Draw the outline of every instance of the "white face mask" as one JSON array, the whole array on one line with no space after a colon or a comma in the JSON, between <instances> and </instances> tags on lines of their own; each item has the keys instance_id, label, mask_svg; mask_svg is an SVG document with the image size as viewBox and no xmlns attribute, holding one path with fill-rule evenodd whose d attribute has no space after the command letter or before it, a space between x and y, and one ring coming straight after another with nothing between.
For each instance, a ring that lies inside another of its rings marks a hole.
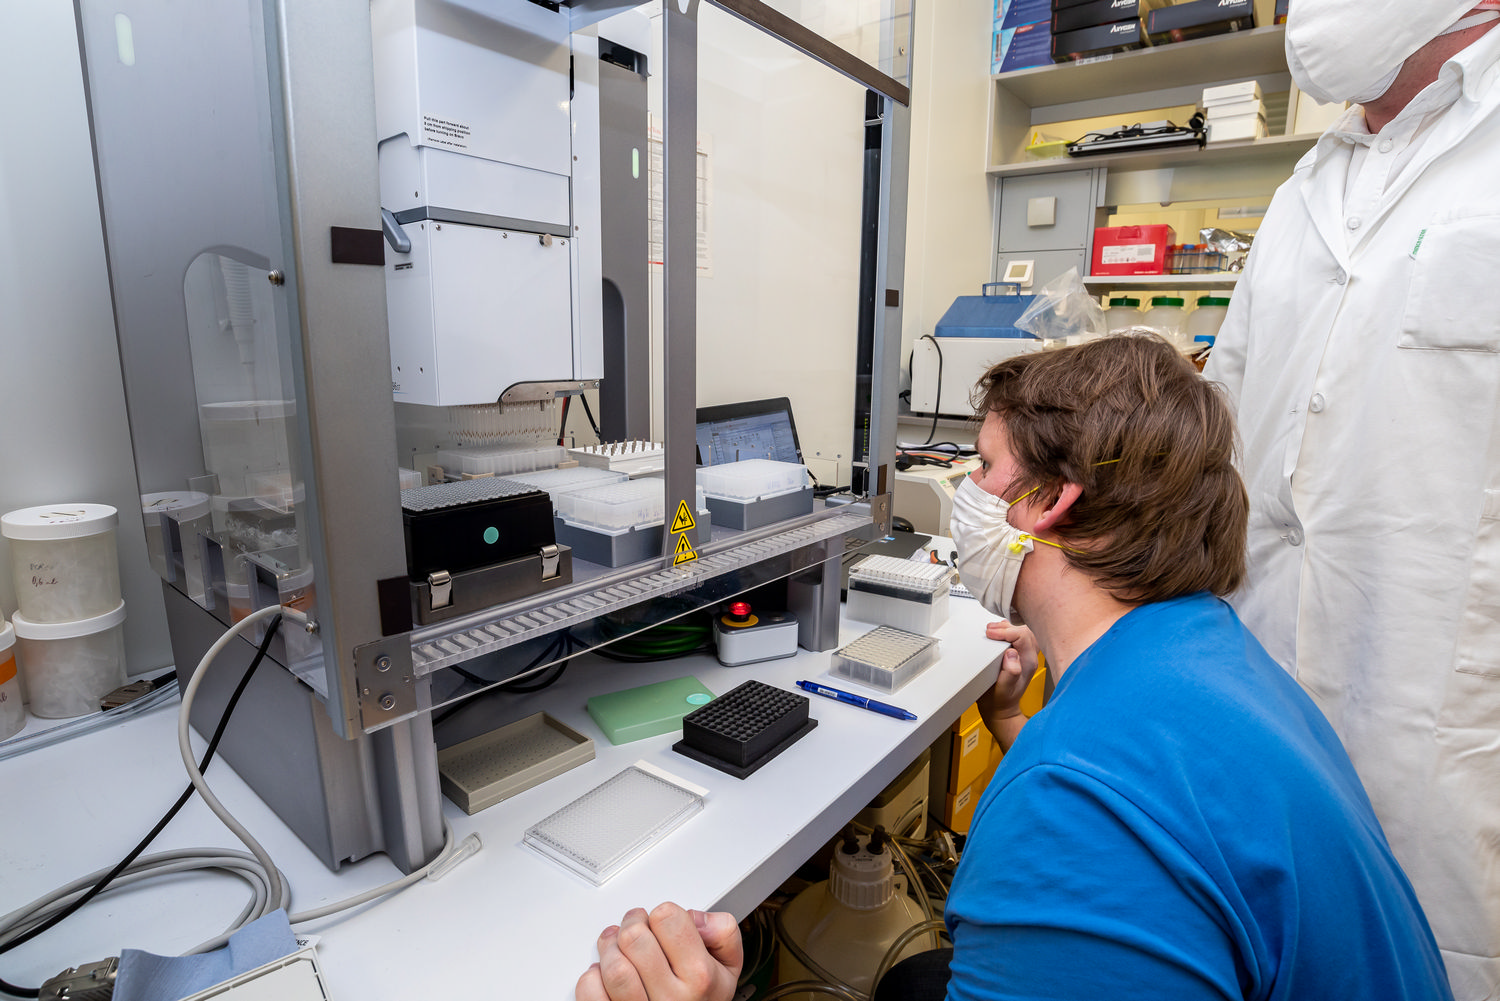
<instances>
[{"instance_id":1,"label":"white face mask","mask_svg":"<svg viewBox=\"0 0 1500 1001\"><path fill-rule=\"evenodd\" d=\"M1023 558L1033 549L1033 538L1008 522L1007 515L1011 503L982 489L968 476L958 486L952 504L951 534L957 551L957 564L961 581L985 609L998 616L1016 621L1011 605Z\"/></svg>"},{"instance_id":2,"label":"white face mask","mask_svg":"<svg viewBox=\"0 0 1500 1001\"><path fill-rule=\"evenodd\" d=\"M1299 0L1290 7L1284 41L1289 69L1299 88L1321 103L1351 102L1361 104L1376 100L1390 89L1407 58L1439 36L1500 18L1500 12L1459 19L1477 7L1490 7L1489 0L1350 0Z\"/></svg>"}]
</instances>

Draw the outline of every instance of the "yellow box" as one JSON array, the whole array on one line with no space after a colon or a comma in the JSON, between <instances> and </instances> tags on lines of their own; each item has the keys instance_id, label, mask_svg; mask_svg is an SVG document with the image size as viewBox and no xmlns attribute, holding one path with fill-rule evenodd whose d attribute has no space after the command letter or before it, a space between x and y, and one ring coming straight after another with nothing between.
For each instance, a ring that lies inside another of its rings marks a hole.
<instances>
[{"instance_id":1,"label":"yellow box","mask_svg":"<svg viewBox=\"0 0 1500 1001\"><path fill-rule=\"evenodd\" d=\"M995 747L996 756L979 778L955 794L947 795L944 800L944 815L939 819L956 833L966 834L972 822L974 810L983 792L994 774L999 760L998 745L991 745Z\"/></svg>"},{"instance_id":2,"label":"yellow box","mask_svg":"<svg viewBox=\"0 0 1500 1001\"><path fill-rule=\"evenodd\" d=\"M961 734L981 719L977 703L968 707L950 729L954 733Z\"/></svg>"},{"instance_id":3,"label":"yellow box","mask_svg":"<svg viewBox=\"0 0 1500 1001\"><path fill-rule=\"evenodd\" d=\"M1045 705L1046 683L1046 670L1044 666L1037 670L1022 697L1019 704L1020 711L1028 717L1036 714Z\"/></svg>"},{"instance_id":4,"label":"yellow box","mask_svg":"<svg viewBox=\"0 0 1500 1001\"><path fill-rule=\"evenodd\" d=\"M932 746L930 798L935 802L964 788L981 775L990 764L991 748L998 749L993 738L981 720L977 719L962 733L944 732Z\"/></svg>"}]
</instances>

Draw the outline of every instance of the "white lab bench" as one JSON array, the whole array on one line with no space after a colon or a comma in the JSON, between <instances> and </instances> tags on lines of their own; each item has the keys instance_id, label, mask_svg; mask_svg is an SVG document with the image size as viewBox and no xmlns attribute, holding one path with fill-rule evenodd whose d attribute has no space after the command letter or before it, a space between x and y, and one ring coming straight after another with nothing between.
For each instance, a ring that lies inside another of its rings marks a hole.
<instances>
[{"instance_id":1,"label":"white lab bench","mask_svg":"<svg viewBox=\"0 0 1500 1001\"><path fill-rule=\"evenodd\" d=\"M631 908L667 901L745 916L888 784L993 681L1001 645L984 638L985 612L972 600L954 598L949 622L940 631L940 660L894 695L869 694L917 713L918 721L905 722L830 700L810 697L817 728L743 781L671 751L680 731L614 747L589 717L583 703L593 694L692 674L718 695L751 678L789 689L798 678L818 679L863 693L859 686L826 676L830 655L800 651L792 658L728 669L707 655L645 665L579 658L558 683L538 693L490 697L506 708L501 723L542 710L595 740L595 759L470 817L445 799L444 812L457 840L477 831L484 849L438 881L422 881L387 899L297 928L319 937L317 952L332 999L362 999L484 995L540 1001L570 1000L577 977L595 960L595 936ZM174 738L178 703L174 702L109 729L0 762L0 912L7 912L72 879L115 862L145 834L187 784ZM221 932L246 902L248 891L236 878L195 873L118 891L95 901L57 928L0 958L0 979L33 987L64 969L120 953L126 946L174 955ZM709 790L704 809L600 887L522 845L524 830L638 760L645 760ZM399 875L383 854L329 872L222 761L207 770L209 785L270 853L292 885L292 912L339 900ZM241 846L195 797L150 848ZM845 621L841 646L873 627Z\"/></svg>"}]
</instances>

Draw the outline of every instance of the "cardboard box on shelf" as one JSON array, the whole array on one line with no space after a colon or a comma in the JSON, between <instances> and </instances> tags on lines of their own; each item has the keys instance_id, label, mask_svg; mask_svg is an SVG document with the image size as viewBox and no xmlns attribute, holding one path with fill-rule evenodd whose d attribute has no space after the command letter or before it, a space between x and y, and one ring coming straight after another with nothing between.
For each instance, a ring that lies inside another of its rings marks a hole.
<instances>
[{"instance_id":1,"label":"cardboard box on shelf","mask_svg":"<svg viewBox=\"0 0 1500 1001\"><path fill-rule=\"evenodd\" d=\"M1000 73L1049 65L1053 62L1051 45L1052 39L1049 20L1015 27L996 30L993 37L992 73Z\"/></svg>"},{"instance_id":2,"label":"cardboard box on shelf","mask_svg":"<svg viewBox=\"0 0 1500 1001\"><path fill-rule=\"evenodd\" d=\"M1141 18L1148 11L1159 5L1159 0L1090 0L1079 5L1052 10L1051 15L1052 32L1057 34L1110 23Z\"/></svg>"},{"instance_id":3,"label":"cardboard box on shelf","mask_svg":"<svg viewBox=\"0 0 1500 1001\"><path fill-rule=\"evenodd\" d=\"M1134 226L1100 227L1095 230L1093 253L1090 275L1125 276L1165 273L1168 246L1176 242L1173 227L1162 224Z\"/></svg>"},{"instance_id":4,"label":"cardboard box on shelf","mask_svg":"<svg viewBox=\"0 0 1500 1001\"><path fill-rule=\"evenodd\" d=\"M995 9L995 22L996 30L1004 28L1015 28L1023 25L1049 21L1052 13L1050 0L996 0Z\"/></svg>"},{"instance_id":5,"label":"cardboard box on shelf","mask_svg":"<svg viewBox=\"0 0 1500 1001\"><path fill-rule=\"evenodd\" d=\"M1143 48L1149 45L1144 27L1139 18L1052 35L1052 57L1057 63Z\"/></svg>"}]
</instances>

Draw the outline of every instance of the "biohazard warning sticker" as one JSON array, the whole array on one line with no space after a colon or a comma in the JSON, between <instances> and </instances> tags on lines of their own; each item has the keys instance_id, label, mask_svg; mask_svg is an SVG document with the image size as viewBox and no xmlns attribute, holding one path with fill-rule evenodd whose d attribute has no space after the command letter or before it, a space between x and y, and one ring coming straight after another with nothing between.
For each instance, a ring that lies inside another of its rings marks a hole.
<instances>
[{"instance_id":1,"label":"biohazard warning sticker","mask_svg":"<svg viewBox=\"0 0 1500 1001\"><path fill-rule=\"evenodd\" d=\"M671 535L694 530L696 526L691 511L683 499L680 503L670 530Z\"/></svg>"},{"instance_id":2,"label":"biohazard warning sticker","mask_svg":"<svg viewBox=\"0 0 1500 1001\"><path fill-rule=\"evenodd\" d=\"M698 555L692 547L687 534L679 535L675 550L673 566L698 559Z\"/></svg>"}]
</instances>

